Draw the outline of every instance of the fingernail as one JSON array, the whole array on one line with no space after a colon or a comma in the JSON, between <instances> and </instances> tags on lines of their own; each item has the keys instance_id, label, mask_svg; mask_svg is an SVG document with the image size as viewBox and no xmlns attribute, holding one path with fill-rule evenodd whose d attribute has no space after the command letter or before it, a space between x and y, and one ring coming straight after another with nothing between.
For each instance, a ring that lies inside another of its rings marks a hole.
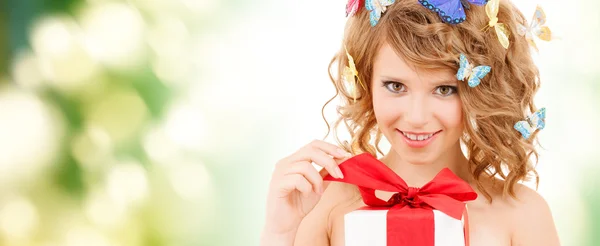
<instances>
[{"instance_id":1,"label":"fingernail","mask_svg":"<svg viewBox=\"0 0 600 246\"><path fill-rule=\"evenodd\" d=\"M319 195L322 195L324 193L324 189L325 188L321 187L319 189Z\"/></svg>"},{"instance_id":2,"label":"fingernail","mask_svg":"<svg viewBox=\"0 0 600 246\"><path fill-rule=\"evenodd\" d=\"M343 180L344 176L340 168L338 167L336 167L336 171L337 175L341 180L342 178Z\"/></svg>"},{"instance_id":3,"label":"fingernail","mask_svg":"<svg viewBox=\"0 0 600 246\"><path fill-rule=\"evenodd\" d=\"M351 154L342 149L338 149L338 153L343 156L347 157L351 156L349 155Z\"/></svg>"}]
</instances>

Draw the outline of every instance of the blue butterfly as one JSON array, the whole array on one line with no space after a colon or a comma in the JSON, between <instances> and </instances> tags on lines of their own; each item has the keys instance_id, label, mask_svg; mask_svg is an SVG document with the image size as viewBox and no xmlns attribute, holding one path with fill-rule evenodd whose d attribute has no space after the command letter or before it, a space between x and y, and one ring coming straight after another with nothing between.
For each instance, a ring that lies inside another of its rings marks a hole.
<instances>
[{"instance_id":1,"label":"blue butterfly","mask_svg":"<svg viewBox=\"0 0 600 246\"><path fill-rule=\"evenodd\" d=\"M366 9L370 11L370 22L371 26L375 26L378 22L380 18L382 13L385 12L387 7L391 5L396 1L394 0L366 0L365 5Z\"/></svg>"},{"instance_id":2,"label":"blue butterfly","mask_svg":"<svg viewBox=\"0 0 600 246\"><path fill-rule=\"evenodd\" d=\"M460 56L460 67L456 75L458 80L462 81L466 78L468 78L468 84L470 87L474 87L480 84L481 79L487 75L491 70L491 66L481 66L473 67L473 65L469 63L465 55L461 53Z\"/></svg>"},{"instance_id":3,"label":"blue butterfly","mask_svg":"<svg viewBox=\"0 0 600 246\"><path fill-rule=\"evenodd\" d=\"M540 130L544 128L545 126L545 122L546 110L545 108L541 108L533 114L527 117L526 120L515 123L514 128L515 129L520 132L525 139L528 139L535 130L540 129Z\"/></svg>"},{"instance_id":4,"label":"blue butterfly","mask_svg":"<svg viewBox=\"0 0 600 246\"><path fill-rule=\"evenodd\" d=\"M418 0L422 5L430 10L435 12L439 15L443 22L451 24L458 24L466 20L466 15L464 9L470 9L470 3L478 5L485 5L489 0Z\"/></svg>"}]
</instances>

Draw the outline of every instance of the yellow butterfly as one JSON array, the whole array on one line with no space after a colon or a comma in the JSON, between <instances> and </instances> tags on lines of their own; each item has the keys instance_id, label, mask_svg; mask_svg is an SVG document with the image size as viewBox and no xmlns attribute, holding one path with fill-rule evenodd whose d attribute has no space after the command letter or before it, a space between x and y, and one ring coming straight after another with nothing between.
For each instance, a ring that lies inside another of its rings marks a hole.
<instances>
[{"instance_id":1,"label":"yellow butterfly","mask_svg":"<svg viewBox=\"0 0 600 246\"><path fill-rule=\"evenodd\" d=\"M499 9L500 4L500 0L490 0L485 7L486 13L489 19L488 27L494 27L498 38L502 46L506 49L509 47L509 41L510 33L508 30L507 26L502 23L498 23L498 19L497 17Z\"/></svg>"},{"instance_id":2,"label":"yellow butterfly","mask_svg":"<svg viewBox=\"0 0 600 246\"><path fill-rule=\"evenodd\" d=\"M546 21L546 17L545 13L542 8L538 5L535 12L529 27L523 26L525 25L518 24L518 34L525 37L528 42L535 50L539 52L539 51L534 41L534 36L536 36L542 40L546 41L550 41L552 39L552 35L550 30L548 26L543 26Z\"/></svg>"},{"instance_id":3,"label":"yellow butterfly","mask_svg":"<svg viewBox=\"0 0 600 246\"><path fill-rule=\"evenodd\" d=\"M354 101L355 102L356 102L357 94L356 82L357 80L366 92L366 88L360 80L358 72L356 68L355 63L353 58L346 49L346 53L348 60L349 65L345 67L344 71L343 72L343 76L344 80L348 83L348 85L350 88Z\"/></svg>"}]
</instances>

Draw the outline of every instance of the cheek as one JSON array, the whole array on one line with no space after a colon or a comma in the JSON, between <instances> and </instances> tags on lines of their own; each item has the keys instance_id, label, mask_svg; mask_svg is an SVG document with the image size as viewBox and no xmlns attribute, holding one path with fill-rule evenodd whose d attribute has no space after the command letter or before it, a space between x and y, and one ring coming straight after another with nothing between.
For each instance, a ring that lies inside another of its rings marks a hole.
<instances>
[{"instance_id":1,"label":"cheek","mask_svg":"<svg viewBox=\"0 0 600 246\"><path fill-rule=\"evenodd\" d=\"M437 108L437 112L438 118L446 128L459 130L462 131L463 123L462 105L459 99L450 102L446 102L438 107Z\"/></svg>"},{"instance_id":2,"label":"cheek","mask_svg":"<svg viewBox=\"0 0 600 246\"><path fill-rule=\"evenodd\" d=\"M393 97L387 97L382 95L378 95L378 93L374 91L373 96L373 108L377 122L380 124L385 125L391 124L397 117L399 113L399 107L393 107L390 105L398 105L397 101L395 101Z\"/></svg>"}]
</instances>

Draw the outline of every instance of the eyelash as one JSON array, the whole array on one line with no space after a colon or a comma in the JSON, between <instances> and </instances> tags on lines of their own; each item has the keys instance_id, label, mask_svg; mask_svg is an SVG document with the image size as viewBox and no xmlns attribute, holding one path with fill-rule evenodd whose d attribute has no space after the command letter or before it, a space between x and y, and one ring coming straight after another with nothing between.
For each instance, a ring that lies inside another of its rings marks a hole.
<instances>
[{"instance_id":1,"label":"eyelash","mask_svg":"<svg viewBox=\"0 0 600 246\"><path fill-rule=\"evenodd\" d=\"M405 85L399 82L388 81L384 81L383 83L382 81L382 86L389 90L391 92L397 94L405 91ZM451 92L449 94L445 95L439 93L435 93L441 96L446 97L457 93L457 87L455 86L446 85L442 85L437 87L436 86L435 91L441 90L439 89L444 88L450 88L451 90ZM391 89L390 89L389 85L393 85L401 85L404 90L402 91L395 91Z\"/></svg>"},{"instance_id":2,"label":"eyelash","mask_svg":"<svg viewBox=\"0 0 600 246\"><path fill-rule=\"evenodd\" d=\"M389 85L401 85L403 89L404 88L407 87L403 84L398 82L388 81L384 81L383 83L382 81L382 86L386 88L388 90L393 93L397 93L402 92L404 91L395 91L391 89L390 89Z\"/></svg>"}]
</instances>

